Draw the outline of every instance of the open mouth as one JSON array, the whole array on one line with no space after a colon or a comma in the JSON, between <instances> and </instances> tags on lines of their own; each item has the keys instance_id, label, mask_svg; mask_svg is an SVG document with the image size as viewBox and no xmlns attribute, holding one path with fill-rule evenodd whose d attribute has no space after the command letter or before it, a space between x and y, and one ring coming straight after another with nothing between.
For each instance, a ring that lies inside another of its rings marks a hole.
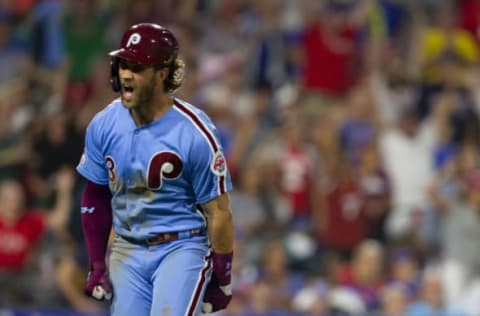
<instances>
[{"instance_id":1,"label":"open mouth","mask_svg":"<svg viewBox=\"0 0 480 316\"><path fill-rule=\"evenodd\" d=\"M125 84L122 85L122 90L124 97L129 98L133 95L134 89L131 85Z\"/></svg>"}]
</instances>

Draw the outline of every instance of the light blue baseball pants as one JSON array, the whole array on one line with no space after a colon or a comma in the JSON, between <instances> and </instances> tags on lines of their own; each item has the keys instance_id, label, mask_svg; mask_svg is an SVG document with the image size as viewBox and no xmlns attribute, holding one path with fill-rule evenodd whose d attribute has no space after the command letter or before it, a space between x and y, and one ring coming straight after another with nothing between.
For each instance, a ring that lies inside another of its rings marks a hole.
<instances>
[{"instance_id":1,"label":"light blue baseball pants","mask_svg":"<svg viewBox=\"0 0 480 316\"><path fill-rule=\"evenodd\" d=\"M132 244L117 236L113 242L109 259L109 272L113 287L113 299L111 305L111 316L173 316L196 315L200 314L201 306L205 289L212 272L212 266L207 237L203 236L198 236L150 246L144 245Z\"/></svg>"}]
</instances>

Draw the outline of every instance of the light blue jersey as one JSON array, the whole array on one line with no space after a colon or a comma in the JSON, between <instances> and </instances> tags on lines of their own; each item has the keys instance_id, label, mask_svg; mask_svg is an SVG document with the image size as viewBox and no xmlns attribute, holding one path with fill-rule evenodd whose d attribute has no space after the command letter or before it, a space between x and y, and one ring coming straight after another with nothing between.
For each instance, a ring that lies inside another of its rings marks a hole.
<instances>
[{"instance_id":1,"label":"light blue jersey","mask_svg":"<svg viewBox=\"0 0 480 316\"><path fill-rule=\"evenodd\" d=\"M121 105L121 99L117 99L95 116L88 127L86 133L84 154L77 168L78 172L89 180L97 184L109 186L112 193L113 225L116 234L140 240L154 236L159 233L203 228L206 224L205 219L198 206L230 190L232 186L224 155L213 124L206 114L197 108L179 99L174 99L174 105L157 120L141 127L137 127L128 109Z\"/></svg>"}]
</instances>

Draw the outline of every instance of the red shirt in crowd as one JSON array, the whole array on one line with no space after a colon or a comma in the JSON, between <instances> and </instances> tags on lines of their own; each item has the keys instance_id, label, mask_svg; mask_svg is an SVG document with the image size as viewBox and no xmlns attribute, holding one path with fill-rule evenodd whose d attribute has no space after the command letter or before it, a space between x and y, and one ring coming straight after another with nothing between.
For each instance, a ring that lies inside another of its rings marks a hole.
<instances>
[{"instance_id":1,"label":"red shirt in crowd","mask_svg":"<svg viewBox=\"0 0 480 316\"><path fill-rule=\"evenodd\" d=\"M478 44L480 45L480 3L475 0L465 0L462 4L460 10L459 19L459 23L462 28L470 32L476 39Z\"/></svg>"},{"instance_id":2,"label":"red shirt in crowd","mask_svg":"<svg viewBox=\"0 0 480 316\"><path fill-rule=\"evenodd\" d=\"M27 211L22 216L14 225L7 225L0 217L0 270L7 269L17 270L23 268L29 255L35 246L40 237L42 236L45 230L45 219L43 215L37 212Z\"/></svg>"},{"instance_id":3,"label":"red shirt in crowd","mask_svg":"<svg viewBox=\"0 0 480 316\"><path fill-rule=\"evenodd\" d=\"M357 51L355 42L356 32L351 28L346 27L336 34L329 34L323 30L319 23L306 31L304 35L304 42L305 62L303 72L303 83L305 88L313 90L318 90L325 93L335 95L343 95L351 86L355 80L355 74L358 69L354 69Z\"/></svg>"},{"instance_id":4,"label":"red shirt in crowd","mask_svg":"<svg viewBox=\"0 0 480 316\"><path fill-rule=\"evenodd\" d=\"M295 146L289 146L281 155L280 163L281 177L281 185L283 193L289 203L291 214L294 218L305 218L311 215L311 192L313 180L313 164L312 160L306 151L299 147Z\"/></svg>"},{"instance_id":5,"label":"red shirt in crowd","mask_svg":"<svg viewBox=\"0 0 480 316\"><path fill-rule=\"evenodd\" d=\"M332 249L342 251L350 251L365 237L366 231L366 219L364 215L364 202L362 193L358 184L353 181L345 181L347 182L335 184L326 194L326 225L320 238L324 245Z\"/></svg>"}]
</instances>

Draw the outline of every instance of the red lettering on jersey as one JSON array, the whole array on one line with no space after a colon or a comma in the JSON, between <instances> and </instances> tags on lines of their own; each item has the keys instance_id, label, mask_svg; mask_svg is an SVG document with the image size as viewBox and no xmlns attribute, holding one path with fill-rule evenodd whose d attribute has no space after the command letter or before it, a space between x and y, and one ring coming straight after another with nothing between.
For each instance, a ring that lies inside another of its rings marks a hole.
<instances>
[{"instance_id":1,"label":"red lettering on jersey","mask_svg":"<svg viewBox=\"0 0 480 316\"><path fill-rule=\"evenodd\" d=\"M163 178L168 179L174 179L178 178L181 174L183 170L183 163L179 156L175 152L163 151L154 154L150 161L147 172L147 182L148 188L153 190L157 190L161 188Z\"/></svg>"}]
</instances>

